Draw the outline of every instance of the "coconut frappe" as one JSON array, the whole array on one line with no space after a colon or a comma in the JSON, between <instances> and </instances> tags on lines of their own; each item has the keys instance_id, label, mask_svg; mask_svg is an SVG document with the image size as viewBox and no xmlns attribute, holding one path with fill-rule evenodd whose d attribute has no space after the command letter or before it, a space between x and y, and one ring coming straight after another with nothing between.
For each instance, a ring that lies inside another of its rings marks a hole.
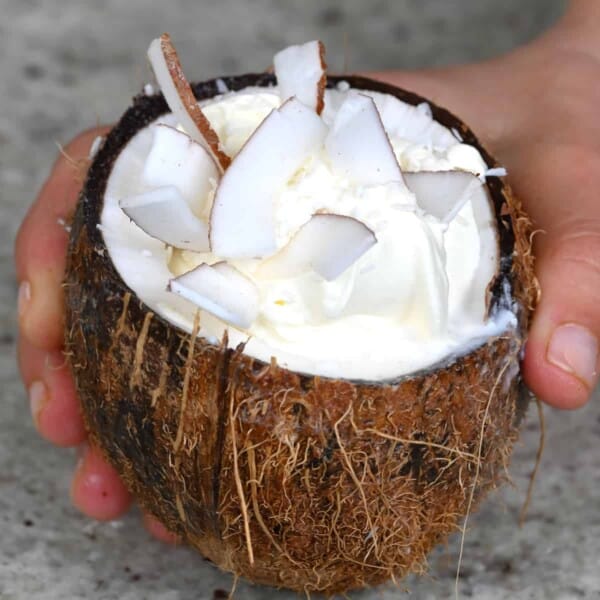
<instances>
[{"instance_id":1,"label":"coconut frappe","mask_svg":"<svg viewBox=\"0 0 600 600\"><path fill-rule=\"evenodd\" d=\"M262 583L306 591L339 592L422 570L427 552L456 528L475 500L502 476L522 410L519 359L529 312L528 283L532 275L528 249L528 222L502 178L504 174L460 120L416 95L362 77L327 77L323 45L317 41L284 49L274 57L274 73L217 79L190 87L167 35L151 43L148 55L163 94L141 95L98 150L73 224L67 279L67 343L90 434L145 508L219 566Z\"/></svg>"},{"instance_id":2,"label":"coconut frappe","mask_svg":"<svg viewBox=\"0 0 600 600\"><path fill-rule=\"evenodd\" d=\"M345 80L325 91L318 42L290 49L275 56L275 75L285 85L226 92L199 104L225 155L237 159L224 172L203 145L190 137L178 112L159 118L136 136L117 160L108 183L101 225L116 268L135 293L159 314L191 332L196 309L202 309L199 335L219 341L227 327L231 347L246 343L245 352L268 363L274 355L279 364L293 370L333 377L376 380L395 378L465 352L515 322L509 305L488 318L487 288L498 270L499 252L494 211L484 182L488 168L479 152L433 119L426 103L413 107L387 94L351 89Z\"/></svg>"}]
</instances>

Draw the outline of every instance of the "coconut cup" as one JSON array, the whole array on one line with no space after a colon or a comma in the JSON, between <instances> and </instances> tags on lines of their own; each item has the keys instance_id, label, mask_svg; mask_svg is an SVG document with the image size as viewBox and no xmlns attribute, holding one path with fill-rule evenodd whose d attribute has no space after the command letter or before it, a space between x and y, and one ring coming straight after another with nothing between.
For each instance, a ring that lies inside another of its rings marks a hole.
<instances>
[{"instance_id":1,"label":"coconut cup","mask_svg":"<svg viewBox=\"0 0 600 600\"><path fill-rule=\"evenodd\" d=\"M215 344L180 329L148 308L120 277L112 262L99 225L105 189L115 159L135 133L169 110L162 95L140 95L105 140L92 163L73 219L65 281L66 347L91 442L102 451L141 506L217 566L258 583L307 592L337 593L424 571L428 552L458 529L466 512L503 479L527 401L519 372L519 361L534 299L534 285L528 220L507 184L500 177L488 176L486 184L494 206L501 257L498 272L488 288L488 313L509 305L517 317L518 325L464 355L398 379L376 382L322 377L283 369L274 358L269 365L245 354L243 346L229 349L226 338ZM465 123L429 101L435 119L478 149L488 165L496 164ZM343 76L353 88L383 92L415 106L426 100L418 95L367 78ZM272 74L252 74L222 79L230 90L274 84ZM216 79L192 86L198 101L219 94ZM333 87L343 78L329 76L326 85Z\"/></svg>"}]
</instances>

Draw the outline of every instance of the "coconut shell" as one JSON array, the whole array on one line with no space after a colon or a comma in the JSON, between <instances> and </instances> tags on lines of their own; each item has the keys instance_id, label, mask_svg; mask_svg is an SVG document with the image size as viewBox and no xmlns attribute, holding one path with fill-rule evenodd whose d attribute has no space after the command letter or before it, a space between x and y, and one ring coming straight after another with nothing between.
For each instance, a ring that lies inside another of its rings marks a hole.
<instances>
[{"instance_id":1,"label":"coconut shell","mask_svg":"<svg viewBox=\"0 0 600 600\"><path fill-rule=\"evenodd\" d=\"M142 507L221 568L260 583L309 592L336 593L425 570L427 553L457 529L469 506L474 485L475 503L503 478L526 402L519 371L519 359L535 294L528 220L508 186L498 176L486 179L497 217L501 258L498 273L489 288L489 311L511 304L518 317L518 326L467 354L418 373L385 382L338 380L295 372L245 356L243 347L228 349L226 339L215 345L175 327L140 301L115 270L99 227L105 189L115 159L133 136L168 109L161 95L137 97L96 155L73 219L66 275L66 346L91 442L101 449ZM426 101L421 96L365 78L343 77L352 87L385 92L413 105ZM465 142L477 147L489 165L496 164L467 127L451 114L431 103L434 119L459 131ZM222 79L231 90L273 84L273 75L261 74ZM214 96L219 92L215 80L193 86L198 100ZM328 86L334 86L342 78L328 77Z\"/></svg>"}]
</instances>

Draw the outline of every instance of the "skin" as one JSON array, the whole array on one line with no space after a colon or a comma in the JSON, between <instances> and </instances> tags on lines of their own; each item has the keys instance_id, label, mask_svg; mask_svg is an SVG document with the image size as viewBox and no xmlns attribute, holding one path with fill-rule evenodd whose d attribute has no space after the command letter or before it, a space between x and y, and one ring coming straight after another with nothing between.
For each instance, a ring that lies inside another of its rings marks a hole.
<instances>
[{"instance_id":1,"label":"skin","mask_svg":"<svg viewBox=\"0 0 600 600\"><path fill-rule=\"evenodd\" d=\"M456 113L470 125L509 172L510 183L521 198L539 233L534 238L536 270L542 296L531 327L522 368L527 385L547 404L562 409L575 409L587 403L598 378L597 341L600 337L600 209L597 198L600 187L600 42L600 2L573 0L564 18L550 31L531 44L499 58L482 63L415 72L391 72L368 74L399 86L412 89ZM68 218L76 203L85 167L60 156L19 230L15 252L18 280L22 284L19 301L20 333L18 357L23 382L33 396L32 413L38 432L52 444L82 447L70 494L76 507L90 517L104 521L117 518L129 508L132 500L115 471L105 463L96 450L88 446L74 386L62 354L63 309L62 284L68 233L56 226L57 218ZM107 127L90 130L78 136L64 150L75 161L85 159L94 138L108 132ZM148 514L143 521L153 536L173 544L178 540ZM552 333L565 324L554 339Z\"/></svg>"}]
</instances>

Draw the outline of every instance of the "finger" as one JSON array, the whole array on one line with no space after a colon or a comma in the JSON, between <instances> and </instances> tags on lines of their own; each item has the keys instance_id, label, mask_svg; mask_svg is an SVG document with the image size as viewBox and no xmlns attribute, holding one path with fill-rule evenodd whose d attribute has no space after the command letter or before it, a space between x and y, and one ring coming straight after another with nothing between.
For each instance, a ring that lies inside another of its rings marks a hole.
<instances>
[{"instance_id":1,"label":"finger","mask_svg":"<svg viewBox=\"0 0 600 600\"><path fill-rule=\"evenodd\" d=\"M20 339L18 351L19 363L23 379L28 391L31 412L34 423L40 435L53 444L64 447L78 446L86 440L86 433L80 407L72 377L62 351L45 351L32 346L26 339Z\"/></svg>"},{"instance_id":2,"label":"finger","mask_svg":"<svg viewBox=\"0 0 600 600\"><path fill-rule=\"evenodd\" d=\"M85 132L66 147L54 166L50 175L20 228L15 242L15 257L19 286L19 316L21 332L32 344L46 349L59 348L62 344L63 329L62 318L63 309L61 284L64 272L68 235L64 224L69 218L76 203L82 183L83 171L87 165L85 161L93 141L97 136L106 133L107 128L99 128Z\"/></svg>"},{"instance_id":3,"label":"finger","mask_svg":"<svg viewBox=\"0 0 600 600\"><path fill-rule=\"evenodd\" d=\"M553 406L570 409L579 407L587 401L598 380L600 324L600 220L594 216L597 212L595 193L597 175L600 171L600 157L588 150L579 148L559 148L543 153L536 153L531 147L528 151L529 161L524 158L520 167L516 156L513 171L522 196L528 198L528 208L537 226L545 232L536 237L536 272L541 289L541 298L530 329L523 366L526 382L538 396Z\"/></svg>"},{"instance_id":4,"label":"finger","mask_svg":"<svg viewBox=\"0 0 600 600\"><path fill-rule=\"evenodd\" d=\"M107 463L98 450L90 446L85 445L75 471L71 487L71 497L74 505L82 512L88 516L101 521L112 520L118 518L128 510L132 501L131 496L125 487L114 468Z\"/></svg>"},{"instance_id":5,"label":"finger","mask_svg":"<svg viewBox=\"0 0 600 600\"><path fill-rule=\"evenodd\" d=\"M181 543L180 537L170 531L159 521L154 517L148 513L144 513L143 518L143 522L145 527L150 534L158 540L170 545L177 545Z\"/></svg>"}]
</instances>

